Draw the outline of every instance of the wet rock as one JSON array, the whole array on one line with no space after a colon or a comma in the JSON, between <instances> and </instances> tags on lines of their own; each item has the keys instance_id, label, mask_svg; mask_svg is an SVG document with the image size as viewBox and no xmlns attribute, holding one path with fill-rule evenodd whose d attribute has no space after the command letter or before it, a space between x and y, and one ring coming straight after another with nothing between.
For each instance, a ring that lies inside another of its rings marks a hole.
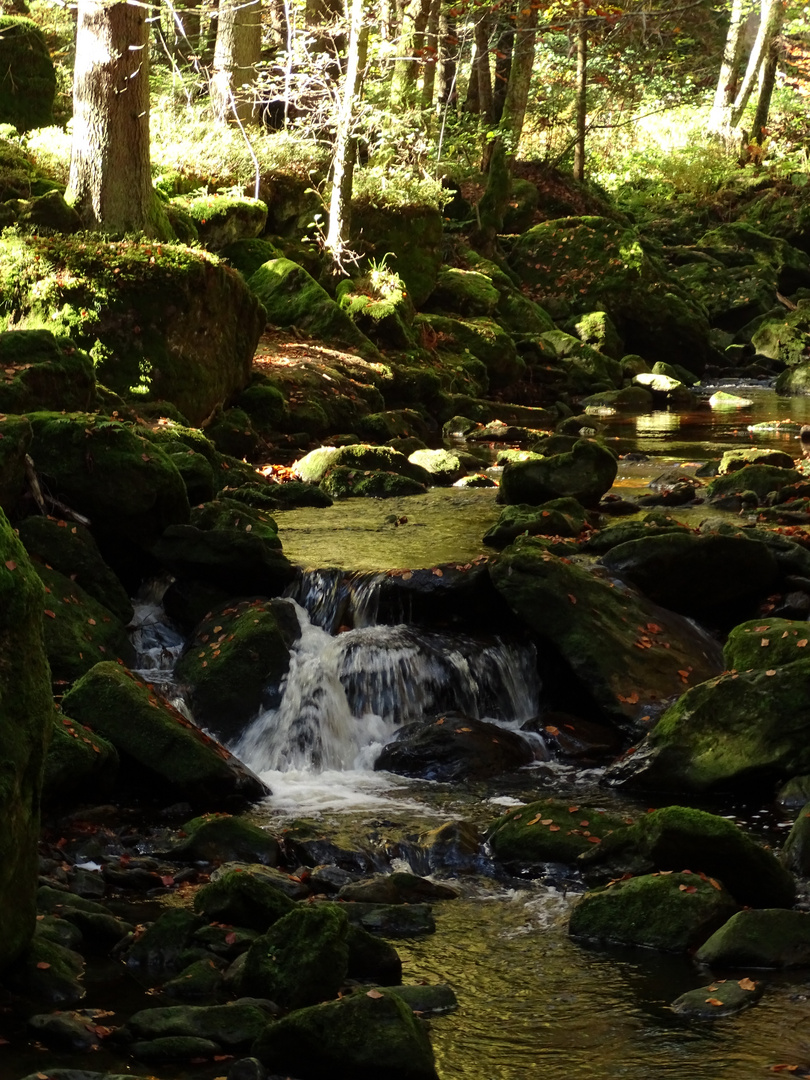
<instances>
[{"instance_id":1,"label":"wet rock","mask_svg":"<svg viewBox=\"0 0 810 1080\"><path fill-rule=\"evenodd\" d=\"M556 650L608 719L618 727L638 733L660 711L668 698L680 694L690 682L704 680L721 669L719 649L707 638L698 637L692 624L635 593L551 554L534 538L520 538L488 566L494 585L539 642Z\"/></svg>"},{"instance_id":2,"label":"wet rock","mask_svg":"<svg viewBox=\"0 0 810 1080\"><path fill-rule=\"evenodd\" d=\"M709 398L709 404L710 408L716 411L731 411L739 409L749 409L753 404L751 399L721 391L718 391Z\"/></svg>"},{"instance_id":3,"label":"wet rock","mask_svg":"<svg viewBox=\"0 0 810 1080\"><path fill-rule=\"evenodd\" d=\"M248 874L266 883L291 900L299 900L307 898L313 890L309 886L309 882L297 874L289 874L284 871L271 866L259 863L237 862L225 862L216 868L211 874L211 882L217 882L224 876L233 872Z\"/></svg>"},{"instance_id":4,"label":"wet rock","mask_svg":"<svg viewBox=\"0 0 810 1080\"><path fill-rule=\"evenodd\" d=\"M732 629L724 647L724 657L727 668L739 671L762 670L783 665L805 657L810 635L810 626L806 620L799 621L779 618L750 619Z\"/></svg>"},{"instance_id":5,"label":"wet rock","mask_svg":"<svg viewBox=\"0 0 810 1080\"><path fill-rule=\"evenodd\" d=\"M418 936L435 932L435 923L430 905L419 903L390 905L355 902L349 902L340 906L352 924L360 927L371 933L393 938Z\"/></svg>"},{"instance_id":6,"label":"wet rock","mask_svg":"<svg viewBox=\"0 0 810 1080\"><path fill-rule=\"evenodd\" d=\"M135 929L132 924L115 916L108 907L91 899L42 885L37 892L37 907L40 912L56 914L65 921L73 925L79 931L84 947L90 951L99 950L106 951Z\"/></svg>"},{"instance_id":7,"label":"wet rock","mask_svg":"<svg viewBox=\"0 0 810 1080\"><path fill-rule=\"evenodd\" d=\"M184 824L182 831L186 836L166 854L174 861L198 861L214 863L256 863L273 866L279 861L279 845L276 839L264 830L241 818L222 814L211 814L192 819Z\"/></svg>"},{"instance_id":8,"label":"wet rock","mask_svg":"<svg viewBox=\"0 0 810 1080\"><path fill-rule=\"evenodd\" d=\"M190 947L195 932L202 927L204 920L191 912L182 909L165 912L138 936L125 954L126 966L157 978L181 970L183 953Z\"/></svg>"},{"instance_id":9,"label":"wet rock","mask_svg":"<svg viewBox=\"0 0 810 1080\"><path fill-rule=\"evenodd\" d=\"M494 724L457 715L448 714L431 722L408 724L402 727L393 741L385 746L375 763L375 770L385 770L402 775L446 782L462 779L480 779L513 770L534 760L535 754L529 742L517 733Z\"/></svg>"},{"instance_id":10,"label":"wet rock","mask_svg":"<svg viewBox=\"0 0 810 1080\"><path fill-rule=\"evenodd\" d=\"M91 1010L74 1012L60 1012L48 1014L35 1014L28 1019L28 1026L34 1038L49 1047L58 1050L65 1050L82 1053L99 1048L100 1038L96 1029L98 1021Z\"/></svg>"},{"instance_id":11,"label":"wet rock","mask_svg":"<svg viewBox=\"0 0 810 1080\"><path fill-rule=\"evenodd\" d=\"M528 504L536 506L557 498L572 497L584 506L594 508L612 485L617 473L617 462L612 453L593 441L580 438L569 452L551 455L546 458L507 465L501 479L499 502L510 504Z\"/></svg>"},{"instance_id":12,"label":"wet rock","mask_svg":"<svg viewBox=\"0 0 810 1080\"><path fill-rule=\"evenodd\" d=\"M488 530L483 539L484 543L497 549L502 549L522 534L573 537L578 537L584 528L588 515L576 498L561 498L535 506L521 504L505 507L497 522Z\"/></svg>"},{"instance_id":13,"label":"wet rock","mask_svg":"<svg viewBox=\"0 0 810 1080\"><path fill-rule=\"evenodd\" d=\"M180 1063L196 1059L211 1058L222 1051L220 1045L204 1037L184 1036L169 1036L147 1041L140 1040L133 1043L130 1049L132 1056L138 1060L148 1064Z\"/></svg>"},{"instance_id":14,"label":"wet rock","mask_svg":"<svg viewBox=\"0 0 810 1080\"><path fill-rule=\"evenodd\" d=\"M125 669L112 662L103 662L95 666L75 684L63 700L64 711L81 723L85 723L113 743L125 763L135 762L139 772L158 789L168 791L202 808L233 807L242 808L266 796L267 788L250 770L166 703L158 699L147 686Z\"/></svg>"},{"instance_id":15,"label":"wet rock","mask_svg":"<svg viewBox=\"0 0 810 1080\"><path fill-rule=\"evenodd\" d=\"M719 476L735 472L749 465L764 465L794 470L794 460L790 455L782 451L764 448L750 447L730 450L723 453L718 470Z\"/></svg>"},{"instance_id":16,"label":"wet rock","mask_svg":"<svg viewBox=\"0 0 810 1080\"><path fill-rule=\"evenodd\" d=\"M721 980L680 995L670 1006L673 1012L688 1019L713 1020L735 1015L741 1011L757 1003L764 991L765 984L747 978L739 980Z\"/></svg>"},{"instance_id":17,"label":"wet rock","mask_svg":"<svg viewBox=\"0 0 810 1080\"><path fill-rule=\"evenodd\" d=\"M257 1058L250 1057L241 1059L231 1064L227 1074L227 1080L267 1080L267 1071L264 1066Z\"/></svg>"},{"instance_id":18,"label":"wet rock","mask_svg":"<svg viewBox=\"0 0 810 1080\"><path fill-rule=\"evenodd\" d=\"M404 985L396 987L393 991L399 997L418 1015L434 1013L438 1014L452 1011L458 1007L458 1003L455 993L449 986L442 984L435 985Z\"/></svg>"},{"instance_id":19,"label":"wet rock","mask_svg":"<svg viewBox=\"0 0 810 1080\"><path fill-rule=\"evenodd\" d=\"M294 902L270 884L249 873L233 871L221 875L216 881L203 886L194 896L194 910L211 922L225 923L256 930L263 934L273 924L294 909Z\"/></svg>"},{"instance_id":20,"label":"wet rock","mask_svg":"<svg viewBox=\"0 0 810 1080\"><path fill-rule=\"evenodd\" d=\"M810 661L799 660L779 668L722 675L689 689L661 718L656 726L634 752L610 768L604 777L609 783L642 789L701 791L745 785L748 794L757 789L771 790L774 779L810 773L808 738L810 715L806 692L810 671Z\"/></svg>"},{"instance_id":21,"label":"wet rock","mask_svg":"<svg viewBox=\"0 0 810 1080\"><path fill-rule=\"evenodd\" d=\"M772 552L764 545L741 537L712 534L697 536L682 531L664 535L647 536L615 547L601 558L607 568L638 589L656 603L683 614L700 615L733 603L749 601L768 592L777 578L777 565Z\"/></svg>"},{"instance_id":22,"label":"wet rock","mask_svg":"<svg viewBox=\"0 0 810 1080\"><path fill-rule=\"evenodd\" d=\"M741 469L715 478L708 486L706 495L714 502L722 497L740 495L751 490L762 503L769 493L800 482L802 477L796 470L761 464L747 465Z\"/></svg>"},{"instance_id":23,"label":"wet rock","mask_svg":"<svg viewBox=\"0 0 810 1080\"><path fill-rule=\"evenodd\" d=\"M572 805L549 798L512 809L495 821L488 830L487 839L494 856L497 860L525 870L549 862L570 863L602 842L615 832L621 833L633 824L633 819L624 814L616 814L594 806Z\"/></svg>"},{"instance_id":24,"label":"wet rock","mask_svg":"<svg viewBox=\"0 0 810 1080\"><path fill-rule=\"evenodd\" d=\"M252 1053L270 1067L300 1076L304 1080L321 1080L325 1076L350 1076L358 1080L373 1080L383 1074L387 1080L437 1080L432 1051L426 1029L405 1002L389 989L358 992L340 1000L297 1011L267 1026L252 1048ZM306 1055L301 1054L301 1046L307 1046Z\"/></svg>"},{"instance_id":25,"label":"wet rock","mask_svg":"<svg viewBox=\"0 0 810 1080\"><path fill-rule=\"evenodd\" d=\"M213 958L196 960L183 970L174 978L163 984L162 993L176 1000L192 1003L197 1002L212 1002L216 1001L223 986L222 970L225 966L225 960L219 961Z\"/></svg>"},{"instance_id":26,"label":"wet rock","mask_svg":"<svg viewBox=\"0 0 810 1080\"><path fill-rule=\"evenodd\" d=\"M290 650L300 635L300 626L292 605L286 601L257 598L218 607L197 626L176 666L175 675L189 690L191 707L196 720L219 739L232 741L240 735L251 718L278 697L280 684L288 671Z\"/></svg>"},{"instance_id":27,"label":"wet rock","mask_svg":"<svg viewBox=\"0 0 810 1080\"><path fill-rule=\"evenodd\" d=\"M218 1047L231 1049L247 1047L263 1031L268 1019L268 1009L249 999L213 1006L200 1006L180 1005L142 1010L132 1015L125 1026L125 1033L131 1038L150 1042L157 1039L181 1037L204 1038L214 1041Z\"/></svg>"},{"instance_id":28,"label":"wet rock","mask_svg":"<svg viewBox=\"0 0 810 1080\"><path fill-rule=\"evenodd\" d=\"M36 933L29 946L4 972L4 982L9 988L41 1005L47 1005L57 1008L74 1006L85 997L85 989L81 981L84 974L85 964L81 955Z\"/></svg>"},{"instance_id":29,"label":"wet rock","mask_svg":"<svg viewBox=\"0 0 810 1080\"><path fill-rule=\"evenodd\" d=\"M358 880L357 875L333 865L326 864L321 866L314 867L311 871L301 868L301 872L295 876L300 876L304 872L308 885L314 893L335 894L343 887Z\"/></svg>"},{"instance_id":30,"label":"wet rock","mask_svg":"<svg viewBox=\"0 0 810 1080\"><path fill-rule=\"evenodd\" d=\"M760 846L732 822L720 816L681 806L669 806L641 816L635 824L605 837L598 847L583 854L579 860L586 874L591 874L595 868L605 878L615 878L627 873L638 875L654 870L671 871L685 868L718 879L740 905L756 907L791 907L795 899L795 884L791 875L785 871L771 851Z\"/></svg>"},{"instance_id":31,"label":"wet rock","mask_svg":"<svg viewBox=\"0 0 810 1080\"><path fill-rule=\"evenodd\" d=\"M39 915L37 919L37 935L44 939L74 951L79 951L82 944L82 934L78 927L71 922L59 916Z\"/></svg>"},{"instance_id":32,"label":"wet rock","mask_svg":"<svg viewBox=\"0 0 810 1080\"><path fill-rule=\"evenodd\" d=\"M457 453L443 449L418 449L409 455L408 460L413 464L418 465L429 473L434 484L452 484L466 474L466 467Z\"/></svg>"},{"instance_id":33,"label":"wet rock","mask_svg":"<svg viewBox=\"0 0 810 1080\"><path fill-rule=\"evenodd\" d=\"M358 901L377 904L407 904L438 900L456 899L459 894L455 889L406 872L395 872L389 875L381 876L368 881L347 885L340 890L337 899L347 901Z\"/></svg>"},{"instance_id":34,"label":"wet rock","mask_svg":"<svg viewBox=\"0 0 810 1080\"><path fill-rule=\"evenodd\" d=\"M361 471L340 466L331 466L321 482L322 489L332 498L337 499L352 497L389 498L425 494L426 486L415 480L397 473L381 471Z\"/></svg>"},{"instance_id":35,"label":"wet rock","mask_svg":"<svg viewBox=\"0 0 810 1080\"><path fill-rule=\"evenodd\" d=\"M620 740L616 731L605 725L563 712L552 711L525 723L522 729L533 731L541 735L552 757L565 761L590 762L601 760L608 756L615 757L620 748Z\"/></svg>"},{"instance_id":36,"label":"wet rock","mask_svg":"<svg viewBox=\"0 0 810 1080\"><path fill-rule=\"evenodd\" d=\"M220 956L231 962L244 953L258 936L258 932L238 927L209 925L201 927L192 935L191 948L198 947L215 956Z\"/></svg>"},{"instance_id":37,"label":"wet rock","mask_svg":"<svg viewBox=\"0 0 810 1080\"><path fill-rule=\"evenodd\" d=\"M785 841L780 854L780 860L787 869L802 877L810 876L810 801L801 809Z\"/></svg>"},{"instance_id":38,"label":"wet rock","mask_svg":"<svg viewBox=\"0 0 810 1080\"><path fill-rule=\"evenodd\" d=\"M427 861L427 867L430 872L438 870L448 870L461 873L474 871L479 868L483 838L477 827L473 823L465 821L451 821L419 835L418 843Z\"/></svg>"},{"instance_id":39,"label":"wet rock","mask_svg":"<svg viewBox=\"0 0 810 1080\"><path fill-rule=\"evenodd\" d=\"M810 802L810 775L799 775L791 778L780 788L776 800L778 806L783 809L797 811L804 807L806 803Z\"/></svg>"},{"instance_id":40,"label":"wet rock","mask_svg":"<svg viewBox=\"0 0 810 1080\"><path fill-rule=\"evenodd\" d=\"M242 992L267 997L288 1009L298 1009L335 997L344 981L348 970L348 922L343 907L325 903L297 908L277 922L261 937L256 940L247 952L240 983Z\"/></svg>"},{"instance_id":41,"label":"wet rock","mask_svg":"<svg viewBox=\"0 0 810 1080\"><path fill-rule=\"evenodd\" d=\"M810 961L810 915L804 912L778 909L743 910L734 915L709 938L696 953L695 959L700 963L719 968L775 968L806 967Z\"/></svg>"},{"instance_id":42,"label":"wet rock","mask_svg":"<svg viewBox=\"0 0 810 1080\"><path fill-rule=\"evenodd\" d=\"M571 911L569 933L573 938L594 944L607 943L642 946L668 952L684 952L701 944L738 910L735 901L722 887L689 873L667 873L641 876L615 882L608 887L585 893Z\"/></svg>"},{"instance_id":43,"label":"wet rock","mask_svg":"<svg viewBox=\"0 0 810 1080\"><path fill-rule=\"evenodd\" d=\"M402 963L396 949L389 943L363 929L360 925L350 925L347 932L348 960L347 976L349 979L372 980L382 985L398 985L402 977Z\"/></svg>"}]
</instances>

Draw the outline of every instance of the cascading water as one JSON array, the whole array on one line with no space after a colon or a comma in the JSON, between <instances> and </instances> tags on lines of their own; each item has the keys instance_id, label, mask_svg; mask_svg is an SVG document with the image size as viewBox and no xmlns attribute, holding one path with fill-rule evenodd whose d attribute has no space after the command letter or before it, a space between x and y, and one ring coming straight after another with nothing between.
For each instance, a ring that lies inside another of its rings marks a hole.
<instances>
[{"instance_id":1,"label":"cascading water","mask_svg":"<svg viewBox=\"0 0 810 1080\"><path fill-rule=\"evenodd\" d=\"M539 692L534 646L425 630L404 623L393 626L375 624L376 604L383 575L345 576L322 571L303 576L294 593L306 606L295 602L302 633L293 651L279 706L260 713L233 749L255 772L370 769L382 745L392 738L398 726L451 710L479 719L488 718L512 727L536 715ZM350 624L355 628L334 635L328 631Z\"/></svg>"}]
</instances>

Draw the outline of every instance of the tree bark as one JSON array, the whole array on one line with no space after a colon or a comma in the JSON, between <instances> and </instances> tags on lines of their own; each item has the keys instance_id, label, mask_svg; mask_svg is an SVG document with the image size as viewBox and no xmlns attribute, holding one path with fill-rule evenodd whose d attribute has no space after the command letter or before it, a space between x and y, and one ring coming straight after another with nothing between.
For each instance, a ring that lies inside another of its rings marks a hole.
<instances>
[{"instance_id":1,"label":"tree bark","mask_svg":"<svg viewBox=\"0 0 810 1080\"><path fill-rule=\"evenodd\" d=\"M585 152L587 109L587 60L588 50L587 27L585 22L586 8L585 0L579 0L578 6L577 51L576 106L576 141L574 151L573 175L575 180L583 182L585 174Z\"/></svg>"},{"instance_id":2,"label":"tree bark","mask_svg":"<svg viewBox=\"0 0 810 1080\"><path fill-rule=\"evenodd\" d=\"M256 112L255 100L249 88L254 83L261 52L261 0L220 0L215 51L210 89L211 104L217 121L224 124L236 120L243 123L251 120Z\"/></svg>"},{"instance_id":3,"label":"tree bark","mask_svg":"<svg viewBox=\"0 0 810 1080\"><path fill-rule=\"evenodd\" d=\"M457 98L457 84L456 80L458 59L459 43L455 19L440 9L439 28L439 56L437 68L437 101L440 106L450 106L455 105Z\"/></svg>"},{"instance_id":4,"label":"tree bark","mask_svg":"<svg viewBox=\"0 0 810 1080\"><path fill-rule=\"evenodd\" d=\"M420 56L432 0L404 0L401 6L400 19L400 33L397 47L398 57L395 62L391 90L391 101L393 106L410 107L417 103L417 80L421 62Z\"/></svg>"},{"instance_id":5,"label":"tree bark","mask_svg":"<svg viewBox=\"0 0 810 1080\"><path fill-rule=\"evenodd\" d=\"M736 91L743 45L743 32L745 21L745 0L733 0L723 58L708 124L709 132L722 135L731 128L731 114Z\"/></svg>"},{"instance_id":6,"label":"tree bark","mask_svg":"<svg viewBox=\"0 0 810 1080\"><path fill-rule=\"evenodd\" d=\"M496 49L495 76L493 91L493 121L498 124L502 117L508 84L511 71L512 56L514 45L514 26L508 23L503 23L499 35Z\"/></svg>"},{"instance_id":7,"label":"tree bark","mask_svg":"<svg viewBox=\"0 0 810 1080\"><path fill-rule=\"evenodd\" d=\"M172 234L152 186L150 162L149 113L148 30L146 6L123 2L110 4L100 0L79 0L73 102L74 115L68 199L77 211L85 228L117 234L141 231L153 237L166 239Z\"/></svg>"},{"instance_id":8,"label":"tree bark","mask_svg":"<svg viewBox=\"0 0 810 1080\"><path fill-rule=\"evenodd\" d=\"M363 0L352 0L350 15L350 29L347 62L333 153L332 182L330 201L329 224L325 247L331 254L335 266L340 269L351 227L351 200L356 149L354 134L355 103L359 97L365 71L368 42L368 26L364 24Z\"/></svg>"},{"instance_id":9,"label":"tree bark","mask_svg":"<svg viewBox=\"0 0 810 1080\"><path fill-rule=\"evenodd\" d=\"M731 113L731 128L738 128L763 63L771 48L781 28L785 10L785 0L762 0L760 27L748 63L745 74L738 90Z\"/></svg>"},{"instance_id":10,"label":"tree bark","mask_svg":"<svg viewBox=\"0 0 810 1080\"><path fill-rule=\"evenodd\" d=\"M423 108L430 109L433 105L439 54L438 44L441 7L441 0L431 0L424 41L424 71L421 97Z\"/></svg>"},{"instance_id":11,"label":"tree bark","mask_svg":"<svg viewBox=\"0 0 810 1080\"><path fill-rule=\"evenodd\" d=\"M772 97L775 84L780 52L776 34L775 35L763 64L760 75L760 84L756 110L752 128L752 141L761 146L766 138L766 130Z\"/></svg>"},{"instance_id":12,"label":"tree bark","mask_svg":"<svg viewBox=\"0 0 810 1080\"><path fill-rule=\"evenodd\" d=\"M493 118L492 79L489 54L490 22L489 14L485 12L480 16L475 25L474 31L475 49L475 68L477 77L478 95L478 112L487 123L491 123Z\"/></svg>"}]
</instances>

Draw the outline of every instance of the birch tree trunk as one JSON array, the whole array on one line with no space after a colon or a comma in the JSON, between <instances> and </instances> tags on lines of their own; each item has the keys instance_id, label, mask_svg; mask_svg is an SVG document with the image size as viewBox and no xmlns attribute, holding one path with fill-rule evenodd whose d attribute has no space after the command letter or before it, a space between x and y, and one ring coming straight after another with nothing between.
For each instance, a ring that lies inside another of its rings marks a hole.
<instances>
[{"instance_id":1,"label":"birch tree trunk","mask_svg":"<svg viewBox=\"0 0 810 1080\"><path fill-rule=\"evenodd\" d=\"M106 3L102 0L79 0L73 99L73 129L69 183L66 195L77 211L85 228L112 233L141 232L156 238L169 239L171 231L152 187L150 161L148 44L147 7L126 2Z\"/></svg>"},{"instance_id":2,"label":"birch tree trunk","mask_svg":"<svg viewBox=\"0 0 810 1080\"><path fill-rule=\"evenodd\" d=\"M708 130L713 134L724 135L731 128L731 114L735 98L743 45L743 32L745 21L745 0L733 0L729 25L720 72L708 123Z\"/></svg>"},{"instance_id":3,"label":"birch tree trunk","mask_svg":"<svg viewBox=\"0 0 810 1080\"><path fill-rule=\"evenodd\" d=\"M576 102L576 137L573 170L574 179L580 182L584 180L585 172L585 152L587 109L587 60L588 50L587 27L585 22L586 6L585 0L579 0L578 6L577 55Z\"/></svg>"},{"instance_id":4,"label":"birch tree trunk","mask_svg":"<svg viewBox=\"0 0 810 1080\"><path fill-rule=\"evenodd\" d=\"M775 82L779 58L779 47L776 34L761 68L759 92L754 120L752 126L752 141L761 146L766 138L766 129Z\"/></svg>"},{"instance_id":5,"label":"birch tree trunk","mask_svg":"<svg viewBox=\"0 0 810 1080\"><path fill-rule=\"evenodd\" d=\"M763 63L768 55L782 26L785 10L785 0L762 0L760 26L748 63L746 70L731 111L731 128L738 128Z\"/></svg>"},{"instance_id":6,"label":"birch tree trunk","mask_svg":"<svg viewBox=\"0 0 810 1080\"><path fill-rule=\"evenodd\" d=\"M261 0L220 0L212 79L210 85L210 94L213 111L218 122L225 123L237 120L244 123L252 119L255 112L255 101L250 89L254 81L261 52Z\"/></svg>"}]
</instances>

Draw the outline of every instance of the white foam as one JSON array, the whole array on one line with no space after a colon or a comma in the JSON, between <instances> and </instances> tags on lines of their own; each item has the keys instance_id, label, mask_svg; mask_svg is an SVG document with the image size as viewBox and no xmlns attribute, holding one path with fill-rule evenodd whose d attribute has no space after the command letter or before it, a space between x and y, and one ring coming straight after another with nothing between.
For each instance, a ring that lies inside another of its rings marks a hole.
<instances>
[{"instance_id":1,"label":"white foam","mask_svg":"<svg viewBox=\"0 0 810 1080\"><path fill-rule=\"evenodd\" d=\"M329 770L320 771L288 769L283 771L269 770L260 774L273 793L265 802L265 806L279 813L303 817L329 812L352 811L356 810L405 809L417 811L421 815L444 817L428 806L407 796L410 780L385 772L372 772L365 769Z\"/></svg>"}]
</instances>

